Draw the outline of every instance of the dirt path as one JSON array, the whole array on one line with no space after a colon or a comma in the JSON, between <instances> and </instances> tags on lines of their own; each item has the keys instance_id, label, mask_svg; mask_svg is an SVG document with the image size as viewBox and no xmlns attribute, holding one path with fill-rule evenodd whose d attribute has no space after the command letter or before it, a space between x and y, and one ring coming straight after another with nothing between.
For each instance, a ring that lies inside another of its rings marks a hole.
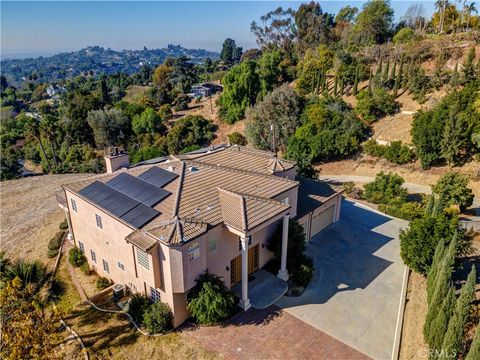
<instances>
[{"instance_id":1,"label":"dirt path","mask_svg":"<svg viewBox=\"0 0 480 360\"><path fill-rule=\"evenodd\" d=\"M58 230L58 226L64 219L64 213L57 205L54 193L60 190L62 184L78 181L92 176L92 174L62 174L60 175L46 175L0 182L0 213L1 229L0 244L1 249L6 251L10 258L46 259L47 244L50 239Z\"/></svg>"}]
</instances>

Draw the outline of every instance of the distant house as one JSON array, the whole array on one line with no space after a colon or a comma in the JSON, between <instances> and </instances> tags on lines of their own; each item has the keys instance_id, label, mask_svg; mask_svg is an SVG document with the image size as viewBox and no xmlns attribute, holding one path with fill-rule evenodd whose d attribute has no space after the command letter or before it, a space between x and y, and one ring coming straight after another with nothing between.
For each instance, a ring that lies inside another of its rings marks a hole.
<instances>
[{"instance_id":1,"label":"distant house","mask_svg":"<svg viewBox=\"0 0 480 360\"><path fill-rule=\"evenodd\" d=\"M212 95L223 90L223 88L221 85L211 82L206 82L201 84L193 85L191 91L193 95L193 97L198 98L203 97L207 97Z\"/></svg>"}]
</instances>

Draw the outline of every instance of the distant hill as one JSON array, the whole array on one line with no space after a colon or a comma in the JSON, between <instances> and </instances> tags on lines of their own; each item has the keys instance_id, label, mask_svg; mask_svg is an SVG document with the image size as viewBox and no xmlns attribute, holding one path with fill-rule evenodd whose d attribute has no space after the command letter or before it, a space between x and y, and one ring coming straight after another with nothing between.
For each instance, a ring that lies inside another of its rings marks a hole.
<instances>
[{"instance_id":1,"label":"distant hill","mask_svg":"<svg viewBox=\"0 0 480 360\"><path fill-rule=\"evenodd\" d=\"M171 57L187 56L195 63L200 63L207 58L218 59L219 53L200 49L186 49L179 45L168 45L168 48L158 49L128 50L117 51L97 46L90 46L75 52L61 53L47 57L20 59L7 59L0 62L2 75L6 76L9 84L18 86L25 80L32 76L36 76L36 80L43 82L52 82L70 78L87 72L93 75L100 74L109 74L123 72L130 74L138 71L142 66L147 65L155 66L163 62L164 58Z\"/></svg>"}]
</instances>

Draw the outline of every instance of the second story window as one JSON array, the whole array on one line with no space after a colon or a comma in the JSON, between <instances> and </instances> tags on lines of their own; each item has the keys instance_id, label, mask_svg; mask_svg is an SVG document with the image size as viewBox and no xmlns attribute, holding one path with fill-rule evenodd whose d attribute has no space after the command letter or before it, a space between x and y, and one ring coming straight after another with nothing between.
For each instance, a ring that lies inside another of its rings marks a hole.
<instances>
[{"instance_id":1,"label":"second story window","mask_svg":"<svg viewBox=\"0 0 480 360\"><path fill-rule=\"evenodd\" d=\"M71 203L72 209L73 211L77 212L77 205L75 200L73 199L71 199Z\"/></svg>"},{"instance_id":2,"label":"second story window","mask_svg":"<svg viewBox=\"0 0 480 360\"><path fill-rule=\"evenodd\" d=\"M208 242L209 253L210 252L211 252L215 250L216 250L217 246L217 239L215 238L210 238Z\"/></svg>"},{"instance_id":3,"label":"second story window","mask_svg":"<svg viewBox=\"0 0 480 360\"><path fill-rule=\"evenodd\" d=\"M138 263L147 269L149 269L149 263L148 254L142 250L137 248L137 259Z\"/></svg>"},{"instance_id":4,"label":"second story window","mask_svg":"<svg viewBox=\"0 0 480 360\"><path fill-rule=\"evenodd\" d=\"M96 258L96 253L92 250L90 250L91 258L94 263L98 262L97 261Z\"/></svg>"},{"instance_id":5,"label":"second story window","mask_svg":"<svg viewBox=\"0 0 480 360\"><path fill-rule=\"evenodd\" d=\"M125 268L123 264L119 261L118 262L118 266L123 272L125 269Z\"/></svg>"},{"instance_id":6,"label":"second story window","mask_svg":"<svg viewBox=\"0 0 480 360\"><path fill-rule=\"evenodd\" d=\"M188 250L188 260L191 261L196 259L200 257L200 247L198 243L194 243L196 244L191 245Z\"/></svg>"},{"instance_id":7,"label":"second story window","mask_svg":"<svg viewBox=\"0 0 480 360\"><path fill-rule=\"evenodd\" d=\"M78 243L80 251L83 253L84 253L84 245L83 243L79 241Z\"/></svg>"},{"instance_id":8,"label":"second story window","mask_svg":"<svg viewBox=\"0 0 480 360\"><path fill-rule=\"evenodd\" d=\"M109 265L107 261L103 260L102 259L103 263L103 268L105 271L105 272L109 273Z\"/></svg>"},{"instance_id":9,"label":"second story window","mask_svg":"<svg viewBox=\"0 0 480 360\"><path fill-rule=\"evenodd\" d=\"M96 223L97 227L100 227L98 228L103 229L102 219L101 216L100 216L97 214L95 214L96 219Z\"/></svg>"}]
</instances>

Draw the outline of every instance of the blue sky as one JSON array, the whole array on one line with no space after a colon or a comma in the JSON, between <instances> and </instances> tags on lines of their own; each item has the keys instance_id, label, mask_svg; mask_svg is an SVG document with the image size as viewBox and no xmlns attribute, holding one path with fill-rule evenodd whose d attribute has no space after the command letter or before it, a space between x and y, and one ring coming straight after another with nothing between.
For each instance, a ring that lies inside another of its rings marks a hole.
<instances>
[{"instance_id":1,"label":"blue sky","mask_svg":"<svg viewBox=\"0 0 480 360\"><path fill-rule=\"evenodd\" d=\"M211 50L219 50L225 37L233 38L245 49L256 46L254 37L250 32L250 23L269 11L279 6L297 8L302 2L282 1L182 1L173 2L161 1L135 2L59 1L55 2L39 1L5 1L1 0L1 45L2 57L19 56L47 55L62 51L72 51L91 45L98 45L115 49L139 49L145 46L152 48L164 47L168 44L180 44L189 48L205 48ZM346 5L361 7L364 1L319 1L324 11L335 13L342 7ZM403 15L408 7L417 1L392 1L396 19ZM433 12L433 1L422 1L427 16Z\"/></svg>"}]
</instances>

